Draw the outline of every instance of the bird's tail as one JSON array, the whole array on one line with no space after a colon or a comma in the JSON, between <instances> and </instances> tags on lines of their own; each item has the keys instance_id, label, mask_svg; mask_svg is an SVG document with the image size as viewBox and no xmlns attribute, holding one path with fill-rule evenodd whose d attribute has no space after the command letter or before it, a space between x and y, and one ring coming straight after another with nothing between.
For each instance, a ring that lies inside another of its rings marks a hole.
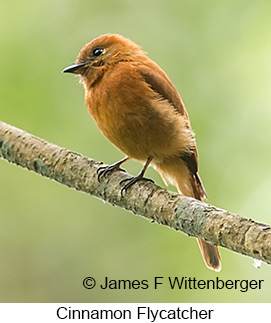
<instances>
[{"instance_id":1,"label":"bird's tail","mask_svg":"<svg viewBox=\"0 0 271 323\"><path fill-rule=\"evenodd\" d=\"M193 173L191 171L187 166L185 161L179 159L177 160L175 159L170 162L172 163L167 163L156 165L157 171L161 174L162 178L176 186L179 193L186 196L195 198L199 200L203 200L206 196L204 188L199 176L197 172ZM217 246L211 244L200 238L197 238L198 243L203 259L205 263L208 268L218 272L221 270L221 264L219 251Z\"/></svg>"}]
</instances>

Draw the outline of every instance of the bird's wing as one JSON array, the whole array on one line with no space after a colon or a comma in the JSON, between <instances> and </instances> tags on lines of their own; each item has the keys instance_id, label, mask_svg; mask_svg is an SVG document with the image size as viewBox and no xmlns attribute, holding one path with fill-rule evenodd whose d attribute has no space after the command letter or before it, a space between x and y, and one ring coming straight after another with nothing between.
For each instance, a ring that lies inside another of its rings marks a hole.
<instances>
[{"instance_id":1,"label":"bird's wing","mask_svg":"<svg viewBox=\"0 0 271 323\"><path fill-rule=\"evenodd\" d=\"M141 75L145 81L150 87L154 91L159 94L162 98L166 100L173 105L178 112L188 118L188 114L187 113L183 102L178 92L168 77L160 68L160 67L155 64L154 66L149 66L145 64L138 66L138 71Z\"/></svg>"},{"instance_id":2,"label":"bird's wing","mask_svg":"<svg viewBox=\"0 0 271 323\"><path fill-rule=\"evenodd\" d=\"M190 123L188 115L183 102L178 92L166 74L161 70L159 66L154 63L148 61L148 65L146 64L138 66L138 71L141 75L150 88L157 93L164 99L174 106L174 108L188 120L188 127L190 127ZM181 157L193 175L193 178L196 197L202 200L206 195L203 185L198 174L198 155L196 147L189 153L185 154Z\"/></svg>"}]
</instances>

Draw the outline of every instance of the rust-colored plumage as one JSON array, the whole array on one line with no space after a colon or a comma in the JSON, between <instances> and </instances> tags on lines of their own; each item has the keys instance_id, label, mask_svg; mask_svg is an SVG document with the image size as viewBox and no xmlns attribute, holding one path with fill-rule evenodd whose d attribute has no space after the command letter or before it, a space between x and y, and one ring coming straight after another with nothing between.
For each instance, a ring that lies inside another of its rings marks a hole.
<instances>
[{"instance_id":1,"label":"rust-colored plumage","mask_svg":"<svg viewBox=\"0 0 271 323\"><path fill-rule=\"evenodd\" d=\"M74 65L67 67L63 72L79 74L85 90L85 102L90 113L105 136L128 157L108 167L100 167L99 172L99 178L111 170L120 169L120 165L130 158L136 159L146 164L138 176L132 178L122 187L122 192L126 190L137 181L142 179L149 163L157 170L165 181L174 184L181 194L201 200L205 199L205 192L198 173L198 157L195 139L185 107L179 94L166 74L157 64L147 57L145 52L136 44L128 39L116 34L107 34L99 37L84 46L80 52ZM213 270L220 271L221 266L218 248L198 238L199 245L206 265Z\"/></svg>"}]
</instances>

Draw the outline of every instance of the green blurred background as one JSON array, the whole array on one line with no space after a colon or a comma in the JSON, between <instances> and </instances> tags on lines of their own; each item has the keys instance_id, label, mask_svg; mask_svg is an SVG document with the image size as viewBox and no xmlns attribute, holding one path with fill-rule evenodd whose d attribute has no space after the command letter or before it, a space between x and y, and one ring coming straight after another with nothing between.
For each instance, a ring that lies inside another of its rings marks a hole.
<instances>
[{"instance_id":1,"label":"green blurred background","mask_svg":"<svg viewBox=\"0 0 271 323\"><path fill-rule=\"evenodd\" d=\"M184 99L196 134L200 158L200 173L208 193L208 202L263 223L270 223L271 162L270 99L270 1L237 0L194 0L190 1L130 0L107 1L103 0L13 1L2 0L0 4L1 47L0 108L2 120L54 143L110 164L124 156L102 136L85 108L83 88L74 76L61 74L62 69L74 61L83 44L104 33L117 32L140 44L159 65L166 71ZM223 271L218 274L205 269L195 239L145 220L86 195L0 160L0 302L270 302L271 268L264 263L260 269L254 268L252 259L221 248ZM83 289L82 282L86 276L92 276L101 284L105 276L115 279L147 280L152 283L154 276L182 276L210 279L218 276L222 279L265 279L262 290L241 291L171 290L166 286L156 290L119 290ZM135 162L129 162L124 167L135 175L142 166ZM151 168L146 175L164 187L159 175Z\"/></svg>"}]
</instances>

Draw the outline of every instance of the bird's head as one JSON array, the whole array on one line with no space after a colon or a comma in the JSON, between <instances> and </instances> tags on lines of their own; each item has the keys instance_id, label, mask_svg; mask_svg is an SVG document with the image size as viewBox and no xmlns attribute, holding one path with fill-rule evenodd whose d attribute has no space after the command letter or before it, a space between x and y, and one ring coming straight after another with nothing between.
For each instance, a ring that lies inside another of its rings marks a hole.
<instances>
[{"instance_id":1,"label":"bird's head","mask_svg":"<svg viewBox=\"0 0 271 323\"><path fill-rule=\"evenodd\" d=\"M96 38L89 43L83 46L76 60L75 64L69 66L63 70L63 73L72 73L81 75L82 78L85 79L91 80L95 74L105 71L108 67L122 61L126 61L133 60L133 56L134 57L138 55L144 55L145 53L139 46L130 40L120 35L116 34L106 34Z\"/></svg>"}]
</instances>

